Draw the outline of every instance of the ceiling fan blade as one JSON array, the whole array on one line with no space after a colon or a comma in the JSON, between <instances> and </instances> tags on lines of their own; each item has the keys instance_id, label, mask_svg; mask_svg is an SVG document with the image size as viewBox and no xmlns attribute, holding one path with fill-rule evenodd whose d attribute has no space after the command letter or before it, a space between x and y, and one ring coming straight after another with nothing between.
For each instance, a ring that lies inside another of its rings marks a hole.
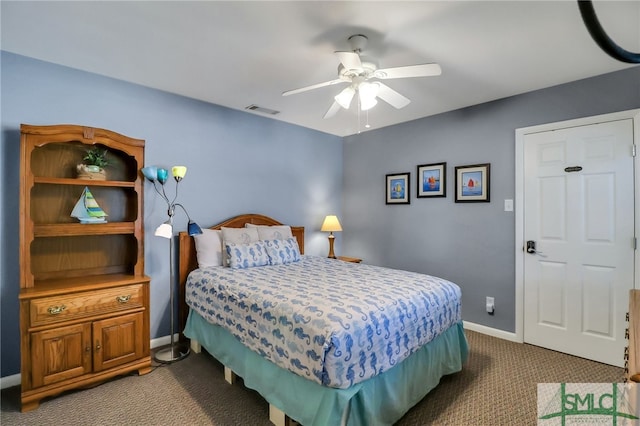
<instances>
[{"instance_id":1,"label":"ceiling fan blade","mask_svg":"<svg viewBox=\"0 0 640 426\"><path fill-rule=\"evenodd\" d=\"M348 70L363 70L362 63L360 57L357 53L353 52L339 51L335 52L343 66Z\"/></svg>"},{"instance_id":2,"label":"ceiling fan blade","mask_svg":"<svg viewBox=\"0 0 640 426\"><path fill-rule=\"evenodd\" d=\"M334 101L330 108L328 110L325 114L323 118L325 119L333 117L340 109L341 107L338 103Z\"/></svg>"},{"instance_id":3,"label":"ceiling fan blade","mask_svg":"<svg viewBox=\"0 0 640 426\"><path fill-rule=\"evenodd\" d=\"M392 89L386 85L380 82L375 82L379 87L378 91L377 96L378 97L392 106L397 109L401 109L410 103L411 101L407 98L396 91Z\"/></svg>"},{"instance_id":4,"label":"ceiling fan blade","mask_svg":"<svg viewBox=\"0 0 640 426\"><path fill-rule=\"evenodd\" d=\"M281 96L287 96L300 93L311 90L319 88L336 84L345 82L345 80L339 79L328 81L304 87L283 92Z\"/></svg>"},{"instance_id":5,"label":"ceiling fan blade","mask_svg":"<svg viewBox=\"0 0 640 426\"><path fill-rule=\"evenodd\" d=\"M375 77L381 79L390 79L401 78L418 77L437 76L443 73L439 64L431 63L433 64L424 64L381 69L376 70L374 74Z\"/></svg>"}]
</instances>

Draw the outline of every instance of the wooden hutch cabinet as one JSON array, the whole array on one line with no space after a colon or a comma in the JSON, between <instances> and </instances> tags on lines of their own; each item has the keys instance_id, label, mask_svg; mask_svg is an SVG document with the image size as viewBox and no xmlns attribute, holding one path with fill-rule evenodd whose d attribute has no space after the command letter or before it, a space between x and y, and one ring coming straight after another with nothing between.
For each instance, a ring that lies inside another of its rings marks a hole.
<instances>
[{"instance_id":1,"label":"wooden hutch cabinet","mask_svg":"<svg viewBox=\"0 0 640 426\"><path fill-rule=\"evenodd\" d=\"M35 126L22 124L21 129L20 237L20 266L21 392L22 412L38 408L41 399L68 390L93 384L120 375L136 371L144 375L150 371L149 300L150 279L144 273L143 220L143 180L139 172L144 163L144 141L127 137L107 130L73 125ZM70 215L87 186L98 204L108 215L106 223L83 224ZM94 180L85 175L79 178L76 166L82 162L87 150L94 147L107 151L106 179Z\"/></svg>"},{"instance_id":2,"label":"wooden hutch cabinet","mask_svg":"<svg viewBox=\"0 0 640 426\"><path fill-rule=\"evenodd\" d=\"M628 314L629 326L627 333L629 341L629 345L627 349L628 353L626 355L626 371L627 375L626 378L634 382L640 383L640 289L631 289L630 294L629 312ZM640 395L640 385L638 392Z\"/></svg>"}]
</instances>

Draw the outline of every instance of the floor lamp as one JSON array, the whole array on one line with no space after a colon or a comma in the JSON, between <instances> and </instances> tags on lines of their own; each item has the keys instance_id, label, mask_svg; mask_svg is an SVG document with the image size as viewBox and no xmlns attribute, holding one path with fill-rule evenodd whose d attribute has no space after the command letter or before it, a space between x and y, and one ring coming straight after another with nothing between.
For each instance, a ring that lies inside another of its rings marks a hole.
<instances>
[{"instance_id":1,"label":"floor lamp","mask_svg":"<svg viewBox=\"0 0 640 426\"><path fill-rule=\"evenodd\" d=\"M154 359L158 362L163 363L171 363L182 359L189 355L189 346L182 342L175 342L174 332L175 300L176 290L174 268L174 256L173 219L176 207L180 207L188 218L187 232L190 236L202 234L202 230L189 216L185 208L180 204L175 202L178 195L178 186L180 182L186 174L187 168L183 166L174 166L172 169L172 174L176 182L175 193L173 199L169 199L165 191L165 186L168 176L168 170L154 166L148 166L141 170L143 174L148 180L152 182L155 190L167 203L169 219L158 227L155 231L155 235L169 239L170 281L170 346L157 350L154 355ZM161 190L157 187L159 182Z\"/></svg>"}]
</instances>

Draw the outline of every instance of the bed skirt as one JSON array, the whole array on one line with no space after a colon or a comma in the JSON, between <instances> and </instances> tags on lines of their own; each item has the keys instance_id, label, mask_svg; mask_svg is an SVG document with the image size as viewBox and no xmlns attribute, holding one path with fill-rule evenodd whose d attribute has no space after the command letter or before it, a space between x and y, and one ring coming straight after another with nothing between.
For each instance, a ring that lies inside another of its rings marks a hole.
<instances>
[{"instance_id":1,"label":"bed skirt","mask_svg":"<svg viewBox=\"0 0 640 426\"><path fill-rule=\"evenodd\" d=\"M461 322L454 325L399 364L379 375L346 389L329 388L282 369L244 346L230 333L222 328L211 324L195 312L190 311L184 335L199 342L211 355L243 379L245 386L259 392L265 400L305 426L318 426L339 425L344 411L349 407L348 426L373 426L392 425L439 383L441 377L461 370L468 354L468 347Z\"/></svg>"}]
</instances>

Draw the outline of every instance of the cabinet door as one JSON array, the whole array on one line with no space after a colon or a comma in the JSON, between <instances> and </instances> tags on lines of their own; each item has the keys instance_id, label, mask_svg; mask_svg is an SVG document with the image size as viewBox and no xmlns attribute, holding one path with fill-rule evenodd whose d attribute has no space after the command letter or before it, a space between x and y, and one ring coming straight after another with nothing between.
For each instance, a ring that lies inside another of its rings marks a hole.
<instances>
[{"instance_id":1,"label":"cabinet door","mask_svg":"<svg viewBox=\"0 0 640 426\"><path fill-rule=\"evenodd\" d=\"M93 322L94 358L94 373L129 362L135 361L143 356L143 344L142 339L145 334L143 331L143 312L137 312L139 313L129 314Z\"/></svg>"},{"instance_id":2,"label":"cabinet door","mask_svg":"<svg viewBox=\"0 0 640 426\"><path fill-rule=\"evenodd\" d=\"M84 323L45 331L32 333L31 338L32 349L31 353L32 373L32 382L34 387L47 385L80 376L91 372L91 323Z\"/></svg>"}]
</instances>

